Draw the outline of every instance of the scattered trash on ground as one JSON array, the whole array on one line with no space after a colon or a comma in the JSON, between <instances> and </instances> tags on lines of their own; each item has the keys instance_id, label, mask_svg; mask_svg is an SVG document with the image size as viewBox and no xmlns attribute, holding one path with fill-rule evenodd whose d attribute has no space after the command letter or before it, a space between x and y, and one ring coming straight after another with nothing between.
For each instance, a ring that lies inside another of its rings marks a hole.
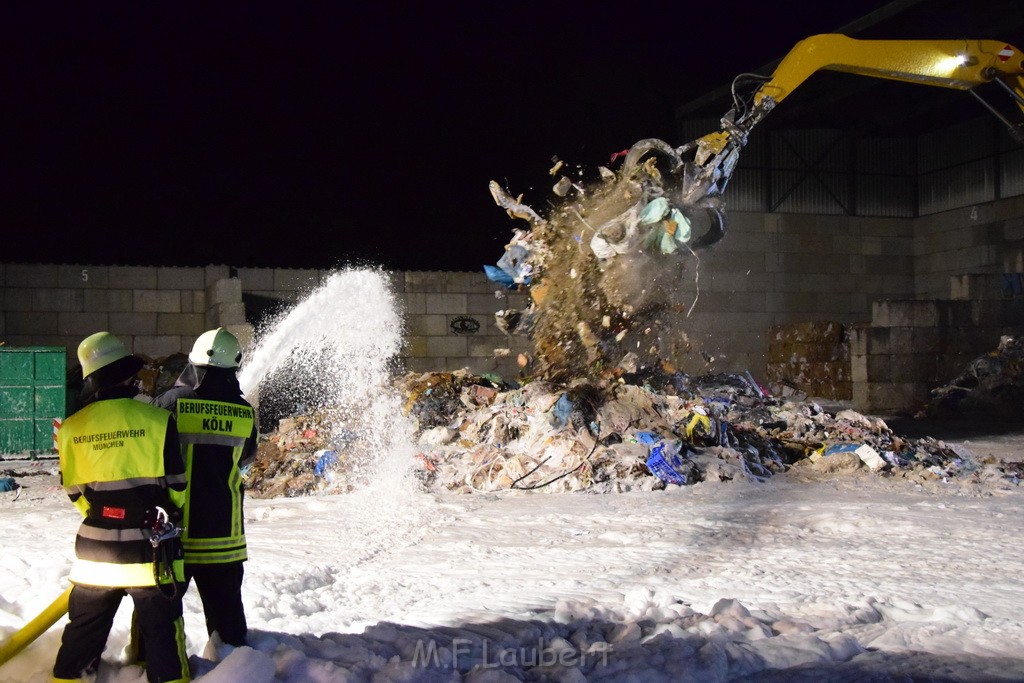
<instances>
[{"instance_id":1,"label":"scattered trash on ground","mask_svg":"<svg viewBox=\"0 0 1024 683\"><path fill-rule=\"evenodd\" d=\"M494 376L483 377L464 371L407 374L394 382L404 399L402 411L415 422L415 468L425 487L460 493L513 491L605 493L692 485L699 482L762 481L791 470L805 476L858 469L881 476L910 476L937 482L974 478L1018 484L1023 473L1012 464L982 462L934 437L906 438L893 433L884 420L847 409L830 412L814 401L798 401L773 396L748 373L690 377L679 373L648 376L646 382L632 374L611 382L578 381L560 386L541 379L509 384ZM265 437L254 465L246 475L247 488L257 497L288 496L348 490L357 483L346 464L358 461L358 439L329 443L317 426L317 416L297 416L283 420L278 431Z\"/></svg>"},{"instance_id":2,"label":"scattered trash on ground","mask_svg":"<svg viewBox=\"0 0 1024 683\"><path fill-rule=\"evenodd\" d=\"M1003 335L996 349L975 359L952 381L933 390L928 404L921 413L927 415L973 417L1020 420L1022 400L1024 400L1024 338Z\"/></svg>"}]
</instances>

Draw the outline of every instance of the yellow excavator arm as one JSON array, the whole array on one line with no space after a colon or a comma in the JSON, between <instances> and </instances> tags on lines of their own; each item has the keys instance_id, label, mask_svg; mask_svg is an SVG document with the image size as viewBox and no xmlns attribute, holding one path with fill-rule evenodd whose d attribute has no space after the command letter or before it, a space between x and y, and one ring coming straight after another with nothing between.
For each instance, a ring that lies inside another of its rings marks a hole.
<instances>
[{"instance_id":1,"label":"yellow excavator arm","mask_svg":"<svg viewBox=\"0 0 1024 683\"><path fill-rule=\"evenodd\" d=\"M1009 44L992 40L859 40L836 34L821 34L802 40L783 59L769 80L754 95L755 107L767 97L778 104L818 70L833 70L880 78L965 90L994 81L1005 84L1016 95L1019 106L1024 110L1024 85L1021 52Z\"/></svg>"},{"instance_id":2,"label":"yellow excavator arm","mask_svg":"<svg viewBox=\"0 0 1024 683\"><path fill-rule=\"evenodd\" d=\"M715 243L725 234L725 219L721 196L732 175L750 132L766 115L817 71L829 70L968 91L1005 124L1013 137L1024 145L1024 137L1020 125L1009 120L975 91L978 86L993 83L1002 88L1024 113L1024 55L1014 46L997 40L860 40L837 34L822 34L809 37L797 43L783 59L770 77L754 77L761 83L746 100L737 94L734 81L734 107L721 119L721 129L677 148L657 139L641 140L631 148L623 165L627 172L637 167L642 159L652 152L669 159L671 172L683 176L674 201L689 217L702 210L710 216L707 230L690 245L696 249Z\"/></svg>"}]
</instances>

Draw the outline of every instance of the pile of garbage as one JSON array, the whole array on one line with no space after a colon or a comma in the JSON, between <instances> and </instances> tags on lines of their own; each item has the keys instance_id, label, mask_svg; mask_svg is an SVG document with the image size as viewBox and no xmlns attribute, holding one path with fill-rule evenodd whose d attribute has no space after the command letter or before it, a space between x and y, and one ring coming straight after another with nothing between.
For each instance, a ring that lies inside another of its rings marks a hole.
<instances>
[{"instance_id":1,"label":"pile of garbage","mask_svg":"<svg viewBox=\"0 0 1024 683\"><path fill-rule=\"evenodd\" d=\"M909 439L894 434L883 419L844 409L831 413L814 401L796 401L773 396L748 373L687 376L679 372L621 376L615 381L578 380L565 386L538 379L509 384L494 375L482 376L465 371L410 373L394 381L404 400L402 411L415 422L416 470L426 488L462 493L520 490L546 492L616 492L690 485L698 482L761 481L798 467L826 472L859 468L884 476L912 473L938 481L971 476L1008 479L1017 484L1023 474L996 463L982 463L935 438ZM359 483L347 463L359 462L358 439L350 439L348 447L331 441L327 431L318 429L315 415L284 419L279 430L265 438L256 462L246 474L247 487L256 497L289 496L348 490Z\"/></svg>"},{"instance_id":2,"label":"pile of garbage","mask_svg":"<svg viewBox=\"0 0 1024 683\"><path fill-rule=\"evenodd\" d=\"M932 390L929 402L922 412L926 416L949 417L971 417L1020 421L1020 406L1024 396L1024 337L1003 336L995 350L977 357L953 380Z\"/></svg>"}]
</instances>

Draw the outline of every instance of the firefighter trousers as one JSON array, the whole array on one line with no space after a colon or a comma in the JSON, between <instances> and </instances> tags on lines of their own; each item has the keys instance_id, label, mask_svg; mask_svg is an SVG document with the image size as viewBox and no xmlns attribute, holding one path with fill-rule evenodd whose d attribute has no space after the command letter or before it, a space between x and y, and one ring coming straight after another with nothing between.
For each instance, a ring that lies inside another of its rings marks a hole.
<instances>
[{"instance_id":1,"label":"firefighter trousers","mask_svg":"<svg viewBox=\"0 0 1024 683\"><path fill-rule=\"evenodd\" d=\"M212 564L191 564L186 561L185 568L185 581L187 586L193 580L202 602L207 630L209 635L217 632L222 642L237 647L246 645L247 625L241 594L244 571L243 561Z\"/></svg>"},{"instance_id":2,"label":"firefighter trousers","mask_svg":"<svg viewBox=\"0 0 1024 683\"><path fill-rule=\"evenodd\" d=\"M181 596L170 598L161 591L160 587L114 588L87 587L75 585L69 597L68 615L69 621L64 630L53 671L53 679L60 681L77 681L82 675L97 671L116 613L125 594L132 598L138 628L147 645L146 673L149 683L181 683L191 680L185 646Z\"/></svg>"}]
</instances>

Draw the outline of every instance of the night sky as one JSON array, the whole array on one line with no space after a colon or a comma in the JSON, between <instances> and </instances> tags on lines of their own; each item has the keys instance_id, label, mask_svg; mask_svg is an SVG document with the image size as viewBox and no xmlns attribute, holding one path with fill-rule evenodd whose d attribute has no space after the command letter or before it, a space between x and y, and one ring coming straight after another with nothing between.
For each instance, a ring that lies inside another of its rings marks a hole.
<instances>
[{"instance_id":1,"label":"night sky","mask_svg":"<svg viewBox=\"0 0 1024 683\"><path fill-rule=\"evenodd\" d=\"M305 267L372 264L400 270L475 270L497 261L516 226L487 192L493 178L542 213L554 180L548 173L557 158L590 171L641 138L660 137L678 146L671 109L781 57L803 36L838 30L884 2L832 2L805 13L772 2L715 4L696 11L689 2L576 3L337 2L283 2L43 2L5 3L0 10L0 72L4 135L0 197L4 262Z\"/></svg>"}]
</instances>

